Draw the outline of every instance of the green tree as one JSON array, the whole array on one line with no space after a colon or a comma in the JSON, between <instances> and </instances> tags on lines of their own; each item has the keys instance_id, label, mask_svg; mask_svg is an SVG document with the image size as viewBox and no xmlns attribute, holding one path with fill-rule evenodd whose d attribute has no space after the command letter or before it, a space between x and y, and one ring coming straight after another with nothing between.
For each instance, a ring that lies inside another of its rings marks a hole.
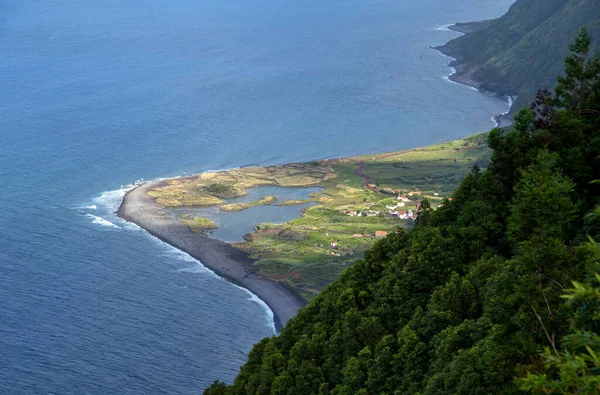
<instances>
[{"instance_id":1,"label":"green tree","mask_svg":"<svg viewBox=\"0 0 600 395\"><path fill-rule=\"evenodd\" d=\"M598 88L598 80L600 76L600 58L597 54L591 55L590 51L592 38L588 35L586 28L583 28L570 46L571 54L565 61L565 77L558 77L558 83L556 89L558 104L568 110L575 111L580 114L584 112L589 112L596 113L596 110L591 107L597 102L599 93Z\"/></svg>"},{"instance_id":2,"label":"green tree","mask_svg":"<svg viewBox=\"0 0 600 395\"><path fill-rule=\"evenodd\" d=\"M560 394L600 394L600 334L585 329L576 323L572 329L572 333L561 340L565 348L559 351L553 339L549 337L550 346L546 347L542 356L545 363L545 371L540 373L528 373L527 377L519 380L522 389L531 391L535 393ZM565 297L571 305L591 307L593 311L591 318L594 322L600 321L600 275L596 274L590 283L583 283L573 282L573 288L568 290Z\"/></svg>"},{"instance_id":3,"label":"green tree","mask_svg":"<svg viewBox=\"0 0 600 395\"><path fill-rule=\"evenodd\" d=\"M559 94L560 107L551 92L540 91L535 103L519 112L511 132L495 129L488 136L493 155L486 171L473 170L443 207L435 211L423 203L420 221L408 232L401 230L380 241L293 318L279 336L263 340L254 347L232 386L217 382L204 392L210 395L235 394L469 394L516 393L520 390L551 393L593 393L598 390L600 343L600 286L598 246L588 247L586 235L600 236L599 213L591 212L600 199L600 188L591 181L600 178L600 125L593 111L600 111L594 69L595 58L588 55L586 34L582 32L575 42ZM571 280L576 282L566 299L562 297ZM542 358L539 353L550 344Z\"/></svg>"}]
</instances>

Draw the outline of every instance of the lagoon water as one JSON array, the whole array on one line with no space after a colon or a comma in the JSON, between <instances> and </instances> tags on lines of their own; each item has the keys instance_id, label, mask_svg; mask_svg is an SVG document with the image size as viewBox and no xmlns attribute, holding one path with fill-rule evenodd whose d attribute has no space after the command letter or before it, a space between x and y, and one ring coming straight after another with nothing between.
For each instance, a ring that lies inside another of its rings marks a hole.
<instances>
[{"instance_id":1,"label":"lagoon water","mask_svg":"<svg viewBox=\"0 0 600 395\"><path fill-rule=\"evenodd\" d=\"M322 188L315 187L307 188L287 188L268 186L248 190L247 196L225 200L226 204L235 203L243 203L255 201L267 196L275 196L278 200L272 205L262 205L239 211L222 211L217 207L185 208L169 209L170 214L176 218L187 214L210 219L219 226L216 230L210 232L211 237L228 242L242 242L244 235L253 231L255 225L263 223L282 223L293 219L299 216L302 210L314 204L310 203L294 205L280 205L281 202L308 198L310 194L320 191Z\"/></svg>"},{"instance_id":2,"label":"lagoon water","mask_svg":"<svg viewBox=\"0 0 600 395\"><path fill-rule=\"evenodd\" d=\"M196 394L217 378L231 382L254 342L274 333L270 311L251 294L218 278L195 261L113 215L123 193L121 186L142 178L150 179L253 164L270 164L402 149L448 140L491 129L490 115L507 110L504 101L444 80L448 74L447 59L430 49L458 35L439 27L457 21L478 20L500 16L513 0L279 1L133 0L7 0L0 2L0 334L0 393L121 394Z\"/></svg>"}]
</instances>

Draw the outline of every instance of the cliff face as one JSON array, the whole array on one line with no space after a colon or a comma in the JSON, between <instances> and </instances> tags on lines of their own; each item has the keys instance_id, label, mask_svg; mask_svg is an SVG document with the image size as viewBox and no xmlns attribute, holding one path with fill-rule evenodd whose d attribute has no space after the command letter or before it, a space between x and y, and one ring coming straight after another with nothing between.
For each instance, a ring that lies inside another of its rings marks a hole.
<instances>
[{"instance_id":1,"label":"cliff face","mask_svg":"<svg viewBox=\"0 0 600 395\"><path fill-rule=\"evenodd\" d=\"M600 49L600 0L518 0L503 17L481 24L478 29L454 40L437 49L458 59L455 65L459 72L453 77L460 82L470 83L480 88L504 95L518 95L519 97L513 108L517 109L528 103L534 98L538 88L542 87L555 88L556 76L562 72L564 58L569 52L569 43L579 30L585 26L592 37L597 38L593 43L593 49Z\"/></svg>"}]
</instances>

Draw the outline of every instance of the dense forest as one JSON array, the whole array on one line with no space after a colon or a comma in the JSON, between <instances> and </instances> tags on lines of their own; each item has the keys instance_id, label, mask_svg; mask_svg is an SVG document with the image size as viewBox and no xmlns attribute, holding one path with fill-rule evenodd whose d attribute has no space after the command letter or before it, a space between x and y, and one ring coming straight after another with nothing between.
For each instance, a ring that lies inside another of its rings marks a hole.
<instances>
[{"instance_id":1,"label":"dense forest","mask_svg":"<svg viewBox=\"0 0 600 395\"><path fill-rule=\"evenodd\" d=\"M443 52L459 59L459 74L465 74L482 83L481 88L502 94L519 96L513 109L518 109L534 99L538 88L554 89L556 77L562 72L563 60L569 53L569 42L577 33L581 26L587 26L588 32L594 37L600 37L600 0L518 0L505 15L500 18L480 24L470 24L478 29L473 32L452 41L440 48Z\"/></svg>"},{"instance_id":2,"label":"dense forest","mask_svg":"<svg viewBox=\"0 0 600 395\"><path fill-rule=\"evenodd\" d=\"M278 336L256 343L232 387L216 381L204 394L475 394L536 392L547 393L600 393L600 282L599 269L600 211L595 210L600 196L600 122L600 57L590 55L591 41L584 29L573 42L563 75L558 80L555 94L541 89L534 102L517 113L512 131L492 130L488 137L493 156L486 170L475 167L443 207L434 211L424 202L414 228L408 232L400 229L375 245L361 261L346 269L338 280L330 285L291 321Z\"/></svg>"}]
</instances>

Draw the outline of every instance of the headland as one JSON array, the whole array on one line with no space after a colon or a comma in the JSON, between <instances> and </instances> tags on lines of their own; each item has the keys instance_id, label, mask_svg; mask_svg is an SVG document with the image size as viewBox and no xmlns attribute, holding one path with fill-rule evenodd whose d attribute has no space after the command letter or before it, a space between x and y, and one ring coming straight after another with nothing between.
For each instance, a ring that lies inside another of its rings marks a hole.
<instances>
[{"instance_id":1,"label":"headland","mask_svg":"<svg viewBox=\"0 0 600 395\"><path fill-rule=\"evenodd\" d=\"M381 238L400 227L411 227L425 198L434 209L444 203L445 196L449 196L475 164L485 168L489 155L485 133L468 138L417 149L356 157L262 167L253 166L218 172L208 172L193 176L149 182L137 186L126 194L118 211L119 216L138 225L163 241L185 252L222 277L254 293L272 309L278 330L329 283L334 281L345 268L357 260ZM231 208L230 200L247 194L247 189L274 186L290 188L319 187L319 191L310 193L308 199L278 202L275 195L248 204L235 206L236 211L251 210L264 205L276 206L313 203L303 209L298 218L284 223L257 223L254 232L245 235L245 242L229 243L210 237L211 230L220 224L184 212L207 206Z\"/></svg>"}]
</instances>

